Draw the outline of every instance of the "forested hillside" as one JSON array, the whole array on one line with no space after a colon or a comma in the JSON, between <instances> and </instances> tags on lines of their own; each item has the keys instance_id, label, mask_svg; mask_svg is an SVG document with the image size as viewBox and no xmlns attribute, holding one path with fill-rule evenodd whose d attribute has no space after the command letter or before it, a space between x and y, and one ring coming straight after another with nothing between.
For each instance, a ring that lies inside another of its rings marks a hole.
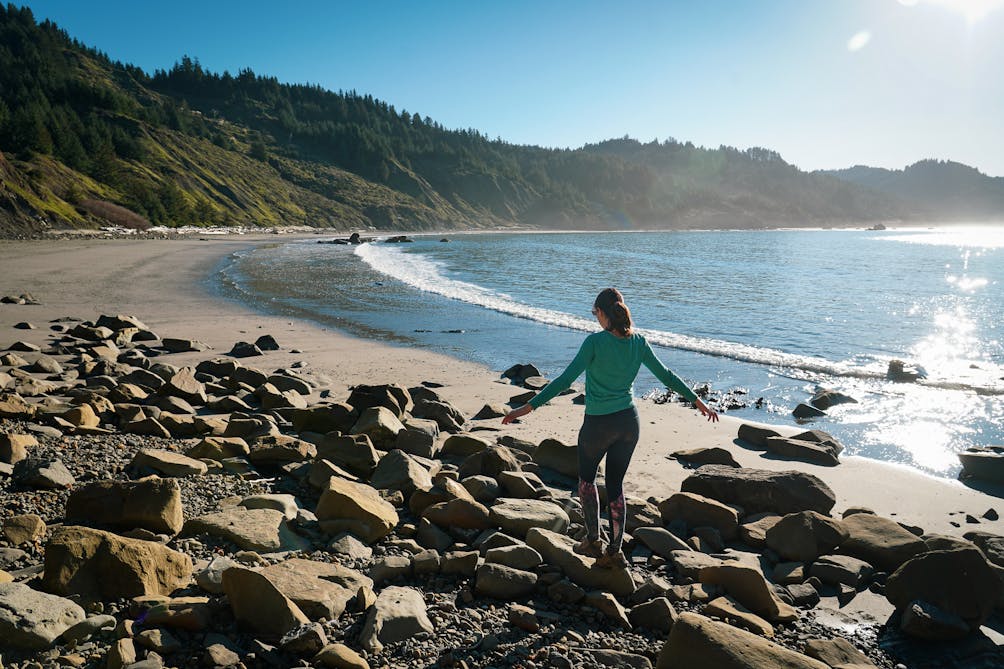
<instances>
[{"instance_id":1,"label":"forested hillside","mask_svg":"<svg viewBox=\"0 0 1004 669\"><path fill-rule=\"evenodd\" d=\"M892 170L862 166L825 172L843 180L875 190L910 202L920 210L922 216L935 220L967 220L975 222L1004 221L1004 178L987 176L975 168L951 161L923 160L900 170Z\"/></svg>"},{"instance_id":2,"label":"forested hillside","mask_svg":"<svg viewBox=\"0 0 1004 669\"><path fill-rule=\"evenodd\" d=\"M49 21L38 24L29 9L0 4L0 229L8 232L50 226L145 225L307 225L345 229L367 227L410 230L521 225L552 228L747 227L842 224L916 217L918 211L903 199L824 174L802 172L768 149L708 149L673 140L645 144L626 138L570 150L515 145L469 130L449 130L434 120L353 91L330 92L315 86L289 85L246 69L236 74L207 72L197 61L185 56L169 70L147 73L79 43Z\"/></svg>"}]
</instances>

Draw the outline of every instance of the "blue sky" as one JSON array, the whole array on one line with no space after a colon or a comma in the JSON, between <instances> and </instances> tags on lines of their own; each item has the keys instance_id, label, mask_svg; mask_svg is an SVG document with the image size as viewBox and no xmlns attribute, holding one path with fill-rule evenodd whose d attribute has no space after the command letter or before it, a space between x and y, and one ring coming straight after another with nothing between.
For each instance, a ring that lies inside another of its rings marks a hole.
<instances>
[{"instance_id":1,"label":"blue sky","mask_svg":"<svg viewBox=\"0 0 1004 669\"><path fill-rule=\"evenodd\" d=\"M473 128L515 143L569 147L626 135L646 141L671 137L705 146L767 146L803 169L841 168L857 164L899 168L926 157L962 161L996 177L1004 175L1004 0L702 0L691 2L454 1L289 2L286 7L273 1L36 0L27 3L39 19L50 18L82 42L147 70L166 69L186 54L218 73L247 67L285 82L312 83L334 90L357 90L455 128Z\"/></svg>"}]
</instances>

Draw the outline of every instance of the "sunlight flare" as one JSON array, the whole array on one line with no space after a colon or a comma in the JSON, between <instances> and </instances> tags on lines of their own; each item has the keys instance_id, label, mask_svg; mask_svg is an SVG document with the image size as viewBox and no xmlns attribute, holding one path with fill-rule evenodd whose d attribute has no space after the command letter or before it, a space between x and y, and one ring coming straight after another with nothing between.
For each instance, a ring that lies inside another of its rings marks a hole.
<instances>
[{"instance_id":1,"label":"sunlight flare","mask_svg":"<svg viewBox=\"0 0 1004 669\"><path fill-rule=\"evenodd\" d=\"M852 36L847 43L847 49L851 52L857 52L866 46L871 40L872 34L866 30L862 30Z\"/></svg>"}]
</instances>

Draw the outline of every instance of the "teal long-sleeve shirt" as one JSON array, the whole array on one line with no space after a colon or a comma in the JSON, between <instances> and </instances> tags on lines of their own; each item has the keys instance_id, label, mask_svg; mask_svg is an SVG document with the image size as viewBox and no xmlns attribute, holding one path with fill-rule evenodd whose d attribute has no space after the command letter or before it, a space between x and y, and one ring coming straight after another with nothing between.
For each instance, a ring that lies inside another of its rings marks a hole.
<instances>
[{"instance_id":1,"label":"teal long-sleeve shirt","mask_svg":"<svg viewBox=\"0 0 1004 669\"><path fill-rule=\"evenodd\" d=\"M633 383L641 365L645 365L662 383L692 402L697 399L697 395L675 374L662 364L645 338L637 333L625 338L618 337L607 331L600 331L587 336L575 357L565 370L528 403L536 409L546 403L568 387L585 371L586 375L585 414L602 415L626 409L633 405Z\"/></svg>"}]
</instances>

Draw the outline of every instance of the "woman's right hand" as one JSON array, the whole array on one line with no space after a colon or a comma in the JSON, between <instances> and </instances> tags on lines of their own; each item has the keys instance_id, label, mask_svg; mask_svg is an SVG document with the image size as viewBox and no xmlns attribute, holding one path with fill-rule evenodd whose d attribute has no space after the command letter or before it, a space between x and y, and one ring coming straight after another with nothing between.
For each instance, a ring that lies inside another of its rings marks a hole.
<instances>
[{"instance_id":1,"label":"woman's right hand","mask_svg":"<svg viewBox=\"0 0 1004 669\"><path fill-rule=\"evenodd\" d=\"M697 398L695 405L702 415L706 417L709 422L719 422L719 414L713 409L709 407L701 400Z\"/></svg>"},{"instance_id":2,"label":"woman's right hand","mask_svg":"<svg viewBox=\"0 0 1004 669\"><path fill-rule=\"evenodd\" d=\"M521 417L533 411L533 406L529 404L524 404L524 405L508 413L502 420L502 424L505 425L509 424Z\"/></svg>"}]
</instances>

